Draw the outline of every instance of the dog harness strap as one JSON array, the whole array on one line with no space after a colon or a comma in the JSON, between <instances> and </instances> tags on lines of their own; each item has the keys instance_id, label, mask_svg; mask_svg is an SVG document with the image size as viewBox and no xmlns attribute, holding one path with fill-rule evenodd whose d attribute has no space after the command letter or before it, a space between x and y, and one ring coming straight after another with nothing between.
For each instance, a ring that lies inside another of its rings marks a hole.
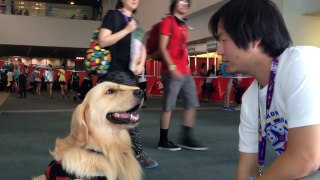
<instances>
[{"instance_id":1,"label":"dog harness strap","mask_svg":"<svg viewBox=\"0 0 320 180\"><path fill-rule=\"evenodd\" d=\"M62 161L58 161L54 160L52 161L51 161L48 167L45 172L46 180L78 180L82 178L76 177L76 176L72 174L68 174L62 167ZM92 180L106 180L108 179L104 176L93 176L95 177L87 178L85 179Z\"/></svg>"}]
</instances>

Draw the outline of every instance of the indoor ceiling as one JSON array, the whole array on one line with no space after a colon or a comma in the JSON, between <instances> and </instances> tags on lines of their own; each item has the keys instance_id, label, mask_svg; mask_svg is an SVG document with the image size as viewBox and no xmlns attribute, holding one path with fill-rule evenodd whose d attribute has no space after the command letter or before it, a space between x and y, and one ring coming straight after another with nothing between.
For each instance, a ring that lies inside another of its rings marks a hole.
<instances>
[{"instance_id":1,"label":"indoor ceiling","mask_svg":"<svg viewBox=\"0 0 320 180\"><path fill-rule=\"evenodd\" d=\"M0 57L11 56L17 56L32 57L53 58L73 58L77 56L84 56L85 54L86 49L82 48L77 48L57 47L48 47L32 46L12 45L0 45Z\"/></svg>"}]
</instances>

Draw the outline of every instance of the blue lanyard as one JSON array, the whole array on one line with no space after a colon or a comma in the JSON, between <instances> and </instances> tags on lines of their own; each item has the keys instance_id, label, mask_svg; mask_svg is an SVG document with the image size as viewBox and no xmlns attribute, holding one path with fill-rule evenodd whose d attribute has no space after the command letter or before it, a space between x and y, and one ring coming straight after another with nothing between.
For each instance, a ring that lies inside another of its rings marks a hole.
<instances>
[{"instance_id":1,"label":"blue lanyard","mask_svg":"<svg viewBox=\"0 0 320 180\"><path fill-rule=\"evenodd\" d=\"M268 113L270 108L273 95L274 88L275 82L276 73L278 65L279 59L279 57L277 57L272 59L272 63L270 73L267 90L266 103L266 117ZM263 169L265 161L266 147L266 138L267 137L263 136L262 129L260 113L260 107L259 109L259 118L260 120L258 134L259 141L258 162L258 163L259 168L258 173L260 177L262 174Z\"/></svg>"}]
</instances>

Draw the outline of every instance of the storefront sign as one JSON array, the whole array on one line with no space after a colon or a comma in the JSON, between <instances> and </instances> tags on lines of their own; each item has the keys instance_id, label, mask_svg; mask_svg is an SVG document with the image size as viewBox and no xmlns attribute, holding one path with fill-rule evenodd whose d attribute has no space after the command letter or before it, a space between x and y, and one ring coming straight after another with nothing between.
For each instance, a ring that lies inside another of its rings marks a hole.
<instances>
[{"instance_id":1,"label":"storefront sign","mask_svg":"<svg viewBox=\"0 0 320 180\"><path fill-rule=\"evenodd\" d=\"M197 45L192 45L188 47L188 54L191 55L202 54L207 52L206 49L206 45L204 44L195 44Z\"/></svg>"},{"instance_id":2,"label":"storefront sign","mask_svg":"<svg viewBox=\"0 0 320 180\"><path fill-rule=\"evenodd\" d=\"M218 45L218 41L209 41L208 43L207 41L206 47L207 45L207 50L208 52L213 51L215 51L217 49Z\"/></svg>"}]
</instances>

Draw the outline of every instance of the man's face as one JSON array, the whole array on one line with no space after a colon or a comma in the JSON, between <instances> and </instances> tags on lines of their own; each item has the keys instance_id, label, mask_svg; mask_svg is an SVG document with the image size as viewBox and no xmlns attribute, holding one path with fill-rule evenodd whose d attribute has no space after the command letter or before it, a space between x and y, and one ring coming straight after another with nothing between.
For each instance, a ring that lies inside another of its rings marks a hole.
<instances>
[{"instance_id":1,"label":"man's face","mask_svg":"<svg viewBox=\"0 0 320 180\"><path fill-rule=\"evenodd\" d=\"M186 0L178 0L176 5L176 9L179 14L186 14L189 9L189 2Z\"/></svg>"},{"instance_id":2,"label":"man's face","mask_svg":"<svg viewBox=\"0 0 320 180\"><path fill-rule=\"evenodd\" d=\"M247 73L248 66L250 62L250 56L251 58L250 51L250 46L247 50L241 49L238 47L225 30L222 24L219 21L218 28L218 37L219 43L217 51L218 54L222 56L223 60L226 61L226 69L228 73Z\"/></svg>"}]
</instances>

